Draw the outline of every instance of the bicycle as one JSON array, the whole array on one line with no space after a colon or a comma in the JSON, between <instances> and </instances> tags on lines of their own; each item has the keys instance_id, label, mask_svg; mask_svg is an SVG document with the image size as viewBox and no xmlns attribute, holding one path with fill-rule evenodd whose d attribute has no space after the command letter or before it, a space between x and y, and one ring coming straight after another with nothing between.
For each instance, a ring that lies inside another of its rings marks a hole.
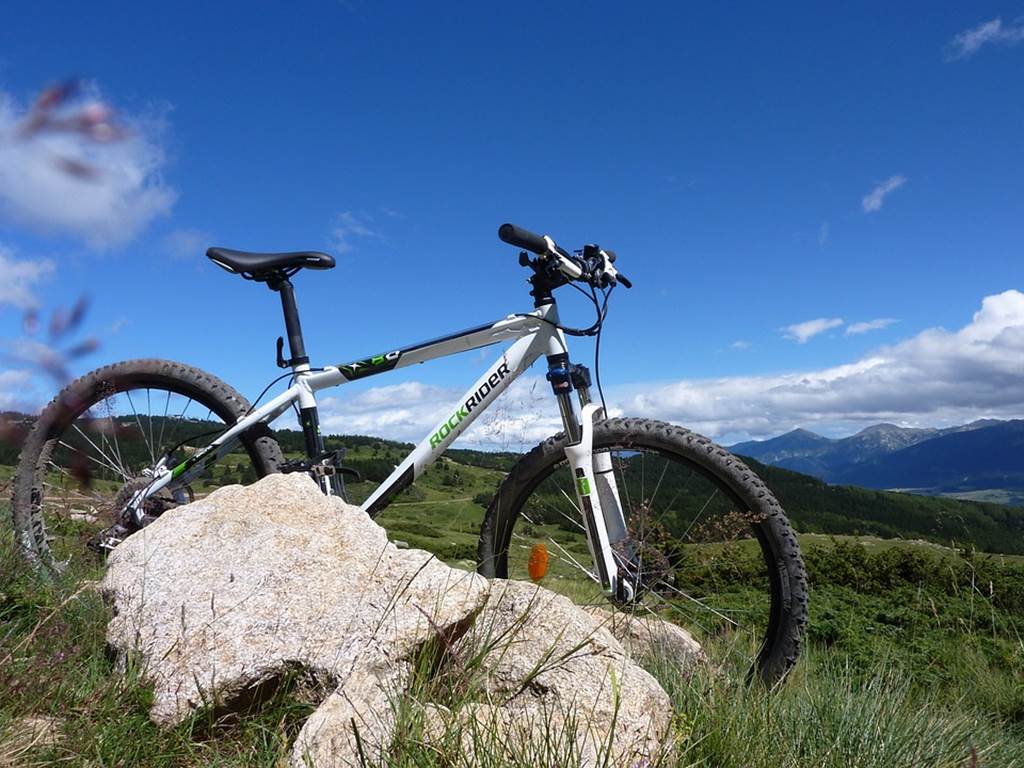
<instances>
[{"instance_id":1,"label":"bicycle","mask_svg":"<svg viewBox=\"0 0 1024 768\"><path fill-rule=\"evenodd\" d=\"M306 350L291 278L302 269L324 270L336 265L331 255L315 252L268 254L209 248L207 256L226 271L265 285L280 295L290 356L283 357L284 337L277 338L277 362L290 386L261 406L252 404L215 376L180 363L146 358L98 368L69 385L43 410L25 442L13 486L12 509L15 527L25 556L51 571L69 571L90 550L109 552L126 536L213 487L235 481L232 471L259 477L275 472L308 472L326 492L346 498L345 476L354 477L340 451L325 451L315 393L322 390L465 351L510 341L503 353L363 503L363 510L375 517L434 462L541 355L565 430L525 454L501 481L483 516L477 552L477 571L488 577L540 578L561 591L601 598L622 610L677 614L703 644L729 656L739 651L750 673L771 684L781 680L797 658L807 617L806 578L797 540L777 500L749 468L707 439L678 426L647 419L606 417L597 365L599 402L592 402L590 369L571 361L566 337L600 335L614 288L632 284L615 266L615 253L592 244L570 254L551 240L506 223L498 230L501 240L521 249L518 263L529 270L534 309L435 339L342 364L312 368ZM598 317L588 329L562 325L553 291L569 284L593 300ZM297 410L306 455L287 461L268 426L290 408Z\"/></svg>"}]
</instances>

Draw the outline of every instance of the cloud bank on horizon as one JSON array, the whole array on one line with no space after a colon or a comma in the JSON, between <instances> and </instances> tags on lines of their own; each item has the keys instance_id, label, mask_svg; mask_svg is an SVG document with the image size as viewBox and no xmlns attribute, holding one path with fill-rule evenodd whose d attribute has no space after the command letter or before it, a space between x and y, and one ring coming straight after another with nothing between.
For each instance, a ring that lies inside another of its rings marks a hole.
<instances>
[{"instance_id":1,"label":"cloud bank on horizon","mask_svg":"<svg viewBox=\"0 0 1024 768\"><path fill-rule=\"evenodd\" d=\"M986 297L968 325L956 331L933 327L897 344L883 347L850 363L823 369L779 374L674 382L615 398L624 411L679 422L719 439L763 438L779 434L797 426L816 427L824 431L849 433L879 420L912 426L948 425L984 417L1012 418L1024 413L1024 293L1012 290Z\"/></svg>"},{"instance_id":2,"label":"cloud bank on horizon","mask_svg":"<svg viewBox=\"0 0 1024 768\"><path fill-rule=\"evenodd\" d=\"M894 345L884 346L850 363L823 369L772 374L606 387L611 414L651 417L678 423L723 442L772 437L801 425L831 434L848 434L881 420L909 426L944 426L985 418L1014 418L1024 414L1024 292L1010 290L986 297L968 324L956 331L933 327ZM373 388L355 397L326 398L321 404L325 429L332 432L378 434L392 439L418 441L434 427L458 400L462 390L411 382ZM539 376L523 376L492 410L460 439L460 443L492 448L522 449L560 430L560 421L546 383ZM613 371L605 371L606 381L614 377Z\"/></svg>"}]
</instances>

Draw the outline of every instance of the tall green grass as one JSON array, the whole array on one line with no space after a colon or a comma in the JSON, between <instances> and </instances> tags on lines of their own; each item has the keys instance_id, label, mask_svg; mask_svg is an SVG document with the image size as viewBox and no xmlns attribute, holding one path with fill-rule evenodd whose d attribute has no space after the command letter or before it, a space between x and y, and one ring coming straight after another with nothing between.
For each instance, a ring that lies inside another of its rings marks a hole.
<instances>
[{"instance_id":1,"label":"tall green grass","mask_svg":"<svg viewBox=\"0 0 1024 768\"><path fill-rule=\"evenodd\" d=\"M785 766L859 767L876 766L1024 766L1024 650L1019 631L1024 612L1024 567L974 555L930 559L917 548L899 545L877 553L843 542L806 552L812 583L809 647L787 684L772 692L746 686L740 669L706 670L685 677L664 657L644 660L673 700L676 750L664 765L751 768ZM284 760L299 729L322 695L297 673L241 713L199 713L175 728L159 729L147 720L151 694L133 663L122 672L115 670L103 643L108 610L94 589L73 580L45 580L25 565L15 553L9 528L0 536L0 765L137 766L277 766ZM539 753L533 746L515 755L496 736L497 730L449 721L440 733L425 734L423 701L437 694L422 689L402 701L404 724L384 763L396 766L457 766L468 742L480 765L576 765L572 746L553 737ZM55 718L59 736L28 746L16 737L28 716ZM471 685L448 678L446 706L454 711L476 698Z\"/></svg>"}]
</instances>

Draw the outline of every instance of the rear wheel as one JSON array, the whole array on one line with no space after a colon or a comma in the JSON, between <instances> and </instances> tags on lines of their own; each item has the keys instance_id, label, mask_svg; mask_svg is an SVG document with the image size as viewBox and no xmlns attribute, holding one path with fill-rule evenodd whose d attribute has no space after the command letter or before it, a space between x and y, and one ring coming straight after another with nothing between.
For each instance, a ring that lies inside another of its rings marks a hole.
<instances>
[{"instance_id":1,"label":"rear wheel","mask_svg":"<svg viewBox=\"0 0 1024 768\"><path fill-rule=\"evenodd\" d=\"M136 490L150 483L152 468L169 453L180 460L205 446L249 409L249 403L231 387L213 376L190 366L162 360L137 360L110 365L87 374L66 387L41 413L24 444L13 485L12 510L15 531L26 557L53 571L94 569L100 560L89 548L103 531L119 522L119 514ZM251 481L277 470L283 460L278 445L264 425L247 432L234 453L227 454L195 484L157 495L147 502L147 513L154 514L190 501L221 485Z\"/></svg>"},{"instance_id":2,"label":"rear wheel","mask_svg":"<svg viewBox=\"0 0 1024 768\"><path fill-rule=\"evenodd\" d=\"M739 666L771 685L783 678L798 656L807 616L806 578L797 540L775 497L748 467L709 440L679 427L651 420L617 418L594 424L594 451L609 454L626 521L634 567L641 575L642 598L615 609L669 620L692 632L714 664ZM585 604L606 601L595 578L571 474L564 452L567 440L561 434L546 441L524 457L502 483L488 510L478 548L479 571L485 576L524 579L538 576L538 563L548 562L541 584Z\"/></svg>"}]
</instances>

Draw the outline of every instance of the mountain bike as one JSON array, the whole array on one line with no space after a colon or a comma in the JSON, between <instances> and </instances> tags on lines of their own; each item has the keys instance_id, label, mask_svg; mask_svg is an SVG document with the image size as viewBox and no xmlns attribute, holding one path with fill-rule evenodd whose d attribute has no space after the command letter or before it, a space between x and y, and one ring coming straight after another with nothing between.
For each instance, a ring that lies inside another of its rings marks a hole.
<instances>
[{"instance_id":1,"label":"mountain bike","mask_svg":"<svg viewBox=\"0 0 1024 768\"><path fill-rule=\"evenodd\" d=\"M498 237L520 249L519 264L528 270L534 309L448 335L340 364L313 366L306 352L292 279L301 270L323 270L336 266L333 257L319 252L255 253L211 247L206 254L216 265L280 294L290 357L284 358L284 337L277 338L277 360L288 388L262 405L253 404L214 375L180 363L151 359L122 362L94 370L67 386L41 413L25 442L13 486L12 512L21 547L29 558L52 572L71 571L92 551L104 553L161 515L220 486L280 472L307 472L328 493L347 498L346 478L357 479L340 450L325 451L316 398L321 391L443 357L506 342L509 346L360 505L374 517L419 477L520 376L542 357L564 429L521 457L500 482L483 515L477 550L477 570L487 577L533 578L582 602L598 599L620 610L669 617L696 635L709 654L740 655L751 673L772 684L780 680L797 659L807 616L806 578L797 540L775 497L745 464L708 440L679 426L644 418L609 417L595 364L599 402L593 401L590 369L571 360L568 337L600 336L612 291L632 284L618 269L615 252L591 244L571 253L545 237L505 223ZM562 324L554 292L567 285L581 291L593 302L597 319L586 329ZM294 408L303 439L303 455L286 459L269 425Z\"/></svg>"}]
</instances>

